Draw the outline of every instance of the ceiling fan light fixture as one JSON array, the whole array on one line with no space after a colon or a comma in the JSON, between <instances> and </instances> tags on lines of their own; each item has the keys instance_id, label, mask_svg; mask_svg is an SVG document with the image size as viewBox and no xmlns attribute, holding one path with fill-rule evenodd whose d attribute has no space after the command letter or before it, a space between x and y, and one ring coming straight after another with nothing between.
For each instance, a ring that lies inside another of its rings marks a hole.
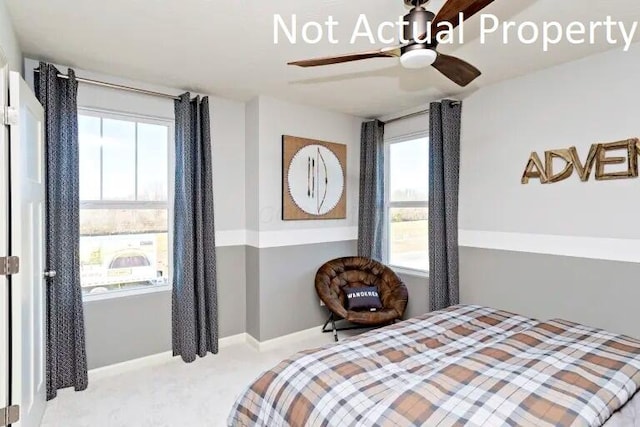
<instances>
[{"instance_id":1,"label":"ceiling fan light fixture","mask_svg":"<svg viewBox=\"0 0 640 427\"><path fill-rule=\"evenodd\" d=\"M403 67L409 69L418 69L425 68L432 65L437 59L437 54L434 50L430 49L414 49L406 52L401 56L400 61Z\"/></svg>"}]
</instances>

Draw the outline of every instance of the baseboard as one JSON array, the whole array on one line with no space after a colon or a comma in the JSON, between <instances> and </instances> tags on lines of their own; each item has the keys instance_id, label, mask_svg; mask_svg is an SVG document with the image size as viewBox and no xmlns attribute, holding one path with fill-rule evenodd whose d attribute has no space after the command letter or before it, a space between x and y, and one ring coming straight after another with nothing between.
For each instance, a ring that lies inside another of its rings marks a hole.
<instances>
[{"instance_id":1,"label":"baseboard","mask_svg":"<svg viewBox=\"0 0 640 427\"><path fill-rule=\"evenodd\" d=\"M172 351L168 351L130 360L89 370L88 374L90 381L113 376L129 372L148 367L157 366L170 362L173 357Z\"/></svg>"},{"instance_id":2,"label":"baseboard","mask_svg":"<svg viewBox=\"0 0 640 427\"><path fill-rule=\"evenodd\" d=\"M219 347L220 349L234 345L246 343L255 349L260 352L272 350L306 338L319 337L323 335L321 331L322 325L261 342L248 333L243 333L219 339ZM89 380L95 380L129 372L148 367L157 366L170 362L174 357L171 351L167 351L115 364L89 370Z\"/></svg>"},{"instance_id":3,"label":"baseboard","mask_svg":"<svg viewBox=\"0 0 640 427\"><path fill-rule=\"evenodd\" d=\"M322 337L322 325L320 325L315 327L293 333L265 341L259 341L254 337L247 333L246 336L246 342L259 352L271 350L307 338L318 337Z\"/></svg>"},{"instance_id":4,"label":"baseboard","mask_svg":"<svg viewBox=\"0 0 640 427\"><path fill-rule=\"evenodd\" d=\"M250 334L248 332L246 335L246 343L250 345L253 348L258 351L260 351L260 341L259 341Z\"/></svg>"},{"instance_id":5,"label":"baseboard","mask_svg":"<svg viewBox=\"0 0 640 427\"><path fill-rule=\"evenodd\" d=\"M118 363L89 370L88 374L90 380L94 380L133 371L147 367L162 365L170 361L174 358L172 351L167 351ZM242 333L235 335L226 337L219 339L219 348L224 348L233 345L247 342L247 338L248 334Z\"/></svg>"},{"instance_id":6,"label":"baseboard","mask_svg":"<svg viewBox=\"0 0 640 427\"><path fill-rule=\"evenodd\" d=\"M234 345L247 342L247 335L249 334L243 333L242 333L230 336L219 339L219 340L218 344L219 348L224 348L233 345Z\"/></svg>"}]
</instances>

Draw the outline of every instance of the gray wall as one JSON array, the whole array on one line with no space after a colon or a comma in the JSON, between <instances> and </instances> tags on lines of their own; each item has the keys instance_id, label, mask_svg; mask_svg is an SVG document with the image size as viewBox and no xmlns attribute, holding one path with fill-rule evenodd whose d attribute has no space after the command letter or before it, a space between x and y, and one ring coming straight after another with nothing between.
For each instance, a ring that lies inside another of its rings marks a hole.
<instances>
[{"instance_id":1,"label":"gray wall","mask_svg":"<svg viewBox=\"0 0 640 427\"><path fill-rule=\"evenodd\" d=\"M261 317L260 280L260 251L257 247L247 246L246 249L246 332L255 338L259 338L261 333L260 322Z\"/></svg>"},{"instance_id":2,"label":"gray wall","mask_svg":"<svg viewBox=\"0 0 640 427\"><path fill-rule=\"evenodd\" d=\"M127 297L113 298L107 300L84 302L87 355L89 369L105 366L171 350L171 292L158 292L147 294Z\"/></svg>"},{"instance_id":3,"label":"gray wall","mask_svg":"<svg viewBox=\"0 0 640 427\"><path fill-rule=\"evenodd\" d=\"M249 247L248 252L248 272L259 269L259 285L256 290L260 292L258 309L253 301L254 297L247 296L247 325L254 325L248 328L248 332L258 340L263 341L321 325L326 321L329 312L321 306L314 287L314 279L318 268L328 260L345 256L354 256L356 252L356 241L344 241L317 244L289 246L259 249ZM405 318L421 315L428 311L428 278L404 274L399 274L409 291L410 298ZM248 273L248 284L252 282L249 278L257 275ZM249 262L250 256L254 261Z\"/></svg>"},{"instance_id":4,"label":"gray wall","mask_svg":"<svg viewBox=\"0 0 640 427\"><path fill-rule=\"evenodd\" d=\"M485 305L508 310L539 319L561 318L640 338L640 287L637 282L640 275L640 264L597 260L538 254L470 248L462 248L460 256L461 296L465 303Z\"/></svg>"},{"instance_id":5,"label":"gray wall","mask_svg":"<svg viewBox=\"0 0 640 427\"><path fill-rule=\"evenodd\" d=\"M409 300L404 318L406 319L422 315L429 311L429 298L428 294L429 278L420 276L400 273L398 275L405 284L408 290L409 296Z\"/></svg>"},{"instance_id":6,"label":"gray wall","mask_svg":"<svg viewBox=\"0 0 640 427\"><path fill-rule=\"evenodd\" d=\"M460 198L460 233L462 244L470 247L461 249L461 297L463 303L476 303L508 309L539 318L559 317L640 337L640 319L635 315L640 294L637 279L640 272L640 229L629 225L635 223L640 206L640 179L597 181L581 182L575 175L560 183L544 185L533 179L529 185L521 185L520 180L531 151L537 151L542 157L545 150L576 146L583 159L592 143L615 141L640 136L637 120L640 110L636 94L637 76L640 71L640 55L613 50L481 89L465 100L463 107ZM607 170L615 170L616 166L607 166Z\"/></svg>"},{"instance_id":7,"label":"gray wall","mask_svg":"<svg viewBox=\"0 0 640 427\"><path fill-rule=\"evenodd\" d=\"M218 303L219 331L220 337L226 337L246 332L246 312L247 308L246 299L246 246L227 246L217 248L217 269Z\"/></svg>"},{"instance_id":8,"label":"gray wall","mask_svg":"<svg viewBox=\"0 0 640 427\"><path fill-rule=\"evenodd\" d=\"M329 260L345 256L353 256L356 252L356 241L351 241L267 248L259 250L260 326L259 335L254 337L260 341L263 341L321 325L326 321L328 312L321 307L314 286L315 275L319 267Z\"/></svg>"},{"instance_id":9,"label":"gray wall","mask_svg":"<svg viewBox=\"0 0 640 427\"><path fill-rule=\"evenodd\" d=\"M171 292L157 292L148 294L84 302L88 364L91 369L172 350L171 327ZM230 247L217 247L218 263L217 267L219 310L219 330L221 338L246 332L245 318L245 246Z\"/></svg>"}]
</instances>

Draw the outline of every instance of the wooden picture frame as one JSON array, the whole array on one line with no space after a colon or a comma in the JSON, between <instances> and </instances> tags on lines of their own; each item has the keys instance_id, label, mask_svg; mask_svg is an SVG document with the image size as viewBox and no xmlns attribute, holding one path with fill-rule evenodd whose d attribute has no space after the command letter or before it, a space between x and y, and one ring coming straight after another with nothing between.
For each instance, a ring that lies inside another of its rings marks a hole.
<instances>
[{"instance_id":1,"label":"wooden picture frame","mask_svg":"<svg viewBox=\"0 0 640 427\"><path fill-rule=\"evenodd\" d=\"M347 168L347 145L293 136L282 135L282 220L315 220L346 219L346 212L347 190L346 186Z\"/></svg>"}]
</instances>

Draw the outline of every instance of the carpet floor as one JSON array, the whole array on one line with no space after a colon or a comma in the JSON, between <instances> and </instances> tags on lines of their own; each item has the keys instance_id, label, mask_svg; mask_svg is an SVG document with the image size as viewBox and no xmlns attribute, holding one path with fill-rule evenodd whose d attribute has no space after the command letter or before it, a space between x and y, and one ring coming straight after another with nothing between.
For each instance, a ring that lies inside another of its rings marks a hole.
<instances>
[{"instance_id":1,"label":"carpet floor","mask_svg":"<svg viewBox=\"0 0 640 427\"><path fill-rule=\"evenodd\" d=\"M150 427L175 426L186 427L225 426L228 415L235 400L245 387L261 373L297 351L312 348L332 342L331 334L323 334L319 332L317 337L306 338L290 341L273 350L259 351L245 343L234 344L221 348L218 355L209 355L190 364L183 363L179 358L156 361L148 366L140 367L116 374L105 372L90 373L90 385L86 391L61 390L57 398L49 402L42 425L46 427Z\"/></svg>"}]
</instances>

